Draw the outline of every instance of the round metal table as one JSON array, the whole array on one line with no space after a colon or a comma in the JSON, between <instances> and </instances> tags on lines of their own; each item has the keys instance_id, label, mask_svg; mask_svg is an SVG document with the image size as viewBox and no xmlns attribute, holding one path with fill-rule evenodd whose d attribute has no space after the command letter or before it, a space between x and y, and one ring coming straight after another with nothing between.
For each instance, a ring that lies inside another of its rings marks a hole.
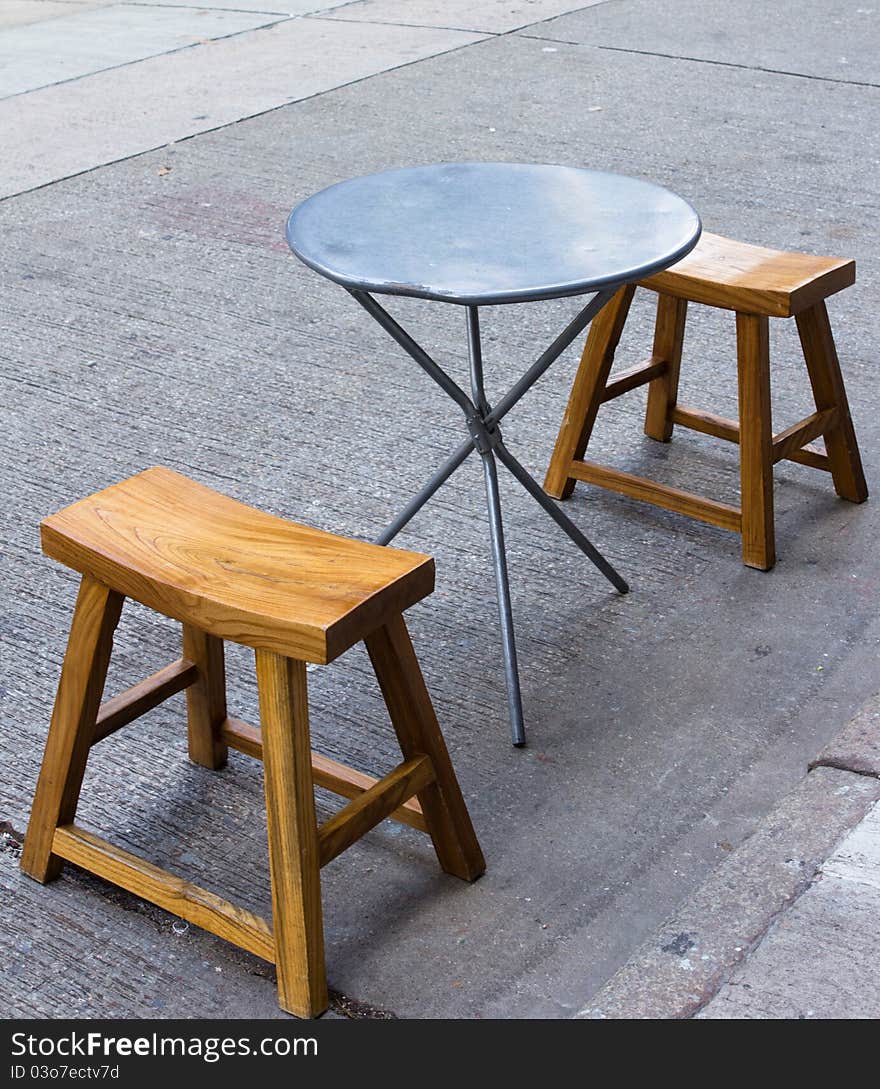
<instances>
[{"instance_id":1,"label":"round metal table","mask_svg":"<svg viewBox=\"0 0 880 1089\"><path fill-rule=\"evenodd\" d=\"M475 449L481 455L484 471L513 743L524 745L525 734L495 459L501 462L621 593L629 589L625 581L507 449L498 423L624 284L640 280L673 264L694 248L701 230L698 214L684 199L654 184L615 174L554 165L505 163L449 163L394 170L337 183L307 199L290 213L286 235L293 253L314 270L345 287L357 301L463 410L468 436L377 540L386 545ZM556 339L493 406L485 394L478 307L586 295L593 296ZM412 296L465 307L471 391L470 397L374 298L372 294Z\"/></svg>"}]
</instances>

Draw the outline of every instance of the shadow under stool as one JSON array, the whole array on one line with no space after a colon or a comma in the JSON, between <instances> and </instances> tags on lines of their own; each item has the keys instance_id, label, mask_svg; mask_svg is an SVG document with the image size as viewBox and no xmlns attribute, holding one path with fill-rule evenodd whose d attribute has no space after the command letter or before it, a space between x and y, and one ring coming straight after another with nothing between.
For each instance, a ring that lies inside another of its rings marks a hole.
<instances>
[{"instance_id":1,"label":"shadow under stool","mask_svg":"<svg viewBox=\"0 0 880 1089\"><path fill-rule=\"evenodd\" d=\"M433 592L435 568L431 557L336 537L256 510L158 466L74 504L41 523L43 551L83 575L21 860L22 870L42 883L53 879L67 860L277 965L280 1007L305 1018L327 1008L320 869L387 816L429 834L442 870L469 881L483 873L484 862L403 617L404 610ZM74 823L90 748L183 688L187 695L189 754L193 762L215 770L225 765L228 746L263 759L272 900L271 923L112 844ZM356 642L365 641L404 759L379 781L310 750L306 662L328 664ZM183 657L120 695L101 703L115 629L126 596L183 623ZM227 715L224 639L255 649L261 730ZM334 816L317 826L313 789L316 784L352 800Z\"/></svg>"},{"instance_id":2,"label":"shadow under stool","mask_svg":"<svg viewBox=\"0 0 880 1089\"><path fill-rule=\"evenodd\" d=\"M544 483L545 491L561 500L569 497L577 481L584 481L741 534L743 564L763 570L772 568L776 561L773 504L773 467L779 460L790 460L830 473L838 496L858 504L869 496L824 299L855 282L854 261L770 250L703 232L697 247L679 263L638 283L622 287L592 323ZM644 430L650 438L667 443L677 425L740 444L741 501L738 507L584 459L600 405L646 383L649 388ZM689 301L736 312L739 419L732 420L677 403L687 307ZM795 318L817 411L775 435L771 424L769 318ZM636 286L658 293L653 349L648 361L612 377L611 369ZM812 444L822 436L824 451Z\"/></svg>"}]
</instances>

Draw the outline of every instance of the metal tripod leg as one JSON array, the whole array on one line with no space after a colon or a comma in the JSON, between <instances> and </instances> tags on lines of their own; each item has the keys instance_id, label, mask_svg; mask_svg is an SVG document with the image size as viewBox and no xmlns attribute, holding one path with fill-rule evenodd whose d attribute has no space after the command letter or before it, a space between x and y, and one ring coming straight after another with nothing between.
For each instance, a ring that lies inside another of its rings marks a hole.
<instances>
[{"instance_id":1,"label":"metal tripod leg","mask_svg":"<svg viewBox=\"0 0 880 1089\"><path fill-rule=\"evenodd\" d=\"M496 464L492 452L481 453L484 471L492 552L501 632L502 650L508 697L512 744L520 748L525 745L524 721L516 651L513 620Z\"/></svg>"},{"instance_id":2,"label":"metal tripod leg","mask_svg":"<svg viewBox=\"0 0 880 1089\"><path fill-rule=\"evenodd\" d=\"M626 593L630 590L627 583L614 568L540 486L500 441L495 449L495 453L505 466L524 488L539 504L613 585L622 593Z\"/></svg>"},{"instance_id":3,"label":"metal tripod leg","mask_svg":"<svg viewBox=\"0 0 880 1089\"><path fill-rule=\"evenodd\" d=\"M379 303L366 292L349 289L354 298L446 393L462 409L470 437L458 447L377 539L377 544L388 544L476 448L483 462L490 529L490 538L497 593L503 657L514 746L525 745L523 714L495 455L619 591L628 592L627 583L504 446L499 428L500 421L613 296L614 289L605 289L591 300L493 408L485 395L478 306L470 305L466 308L471 397L456 383Z\"/></svg>"},{"instance_id":4,"label":"metal tripod leg","mask_svg":"<svg viewBox=\"0 0 880 1089\"><path fill-rule=\"evenodd\" d=\"M376 544L387 545L430 499L442 485L460 466L475 449L473 441L469 438L461 444L432 476L426 484L375 540Z\"/></svg>"},{"instance_id":5,"label":"metal tripod leg","mask_svg":"<svg viewBox=\"0 0 880 1089\"><path fill-rule=\"evenodd\" d=\"M525 744L524 718L518 668L497 472L493 451L502 441L496 424L489 431L484 424L490 408L485 394L479 316L477 306L469 306L467 310L467 333L471 391L475 414L468 422L474 444L482 458L485 480L491 543L501 635L502 650L509 706L512 743L519 748Z\"/></svg>"}]
</instances>

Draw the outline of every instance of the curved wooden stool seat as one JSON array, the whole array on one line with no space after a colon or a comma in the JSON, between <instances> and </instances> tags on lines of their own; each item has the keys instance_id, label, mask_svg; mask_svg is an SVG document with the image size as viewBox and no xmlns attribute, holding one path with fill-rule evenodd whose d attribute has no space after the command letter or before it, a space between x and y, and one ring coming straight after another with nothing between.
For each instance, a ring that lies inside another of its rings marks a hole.
<instances>
[{"instance_id":1,"label":"curved wooden stool seat","mask_svg":"<svg viewBox=\"0 0 880 1089\"><path fill-rule=\"evenodd\" d=\"M824 257L769 249L704 232L694 250L672 267L643 281L641 285L661 293L715 307L770 317L790 317L855 283L855 264L852 260Z\"/></svg>"},{"instance_id":2,"label":"curved wooden stool seat","mask_svg":"<svg viewBox=\"0 0 880 1089\"><path fill-rule=\"evenodd\" d=\"M433 592L435 566L429 557L347 539L264 513L159 466L97 493L42 521L42 547L49 556L80 572L89 573L122 593L174 618L227 640L323 664L331 661L378 626Z\"/></svg>"},{"instance_id":3,"label":"curved wooden stool seat","mask_svg":"<svg viewBox=\"0 0 880 1089\"><path fill-rule=\"evenodd\" d=\"M776 563L773 515L773 464L786 459L830 472L837 494L849 501L863 502L868 492L824 299L855 282L854 261L772 250L705 233L693 251L676 265L637 284L623 287L592 323L545 480L545 490L560 500L569 497L577 480L588 482L742 534L743 563L766 571ZM646 383L649 387L644 433L658 441L669 442L676 424L740 444L741 505L736 507L584 459L600 405ZM736 312L739 420L732 420L678 404L678 386L688 301ZM770 400L769 317L795 317L817 411L779 433L773 434ZM645 362L613 377L610 370L637 285L659 294L652 355ZM824 451L812 443L822 436Z\"/></svg>"},{"instance_id":4,"label":"curved wooden stool seat","mask_svg":"<svg viewBox=\"0 0 880 1089\"><path fill-rule=\"evenodd\" d=\"M429 834L443 870L469 881L482 874L485 864L401 613L433 591L435 565L426 556L349 540L263 513L163 468L154 468L72 505L41 523L44 552L83 574L21 862L24 871L43 883L57 876L66 859L277 964L280 1006L300 1016L313 1016L327 1007L319 869L388 816ZM212 769L224 766L229 746L264 760L273 914L272 924L113 845L74 823L89 748L183 688L186 692L190 759ZM403 763L378 780L310 750L306 662L328 663L361 639L366 643L403 755ZM126 596L183 623L183 657L121 694L101 703L115 628ZM223 640L255 648L261 729L227 715ZM316 821L313 789L315 783L352 801L319 828Z\"/></svg>"}]
</instances>

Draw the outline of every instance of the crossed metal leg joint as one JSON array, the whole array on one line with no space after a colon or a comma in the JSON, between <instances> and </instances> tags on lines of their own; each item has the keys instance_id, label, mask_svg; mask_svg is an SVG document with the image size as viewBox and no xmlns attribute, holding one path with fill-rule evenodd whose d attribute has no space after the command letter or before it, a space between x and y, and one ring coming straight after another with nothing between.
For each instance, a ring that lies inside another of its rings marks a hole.
<instances>
[{"instance_id":1,"label":"crossed metal leg joint","mask_svg":"<svg viewBox=\"0 0 880 1089\"><path fill-rule=\"evenodd\" d=\"M354 298L462 409L469 436L450 456L377 539L377 544L388 544L476 449L482 460L486 490L491 546L497 593L503 655L513 745L525 745L525 731L496 462L500 462L615 587L620 593L628 592L628 584L505 446L499 425L501 420L611 298L614 290L597 293L550 346L493 408L485 395L478 306L466 307L471 391L470 398L373 297L364 291L350 290Z\"/></svg>"}]
</instances>

